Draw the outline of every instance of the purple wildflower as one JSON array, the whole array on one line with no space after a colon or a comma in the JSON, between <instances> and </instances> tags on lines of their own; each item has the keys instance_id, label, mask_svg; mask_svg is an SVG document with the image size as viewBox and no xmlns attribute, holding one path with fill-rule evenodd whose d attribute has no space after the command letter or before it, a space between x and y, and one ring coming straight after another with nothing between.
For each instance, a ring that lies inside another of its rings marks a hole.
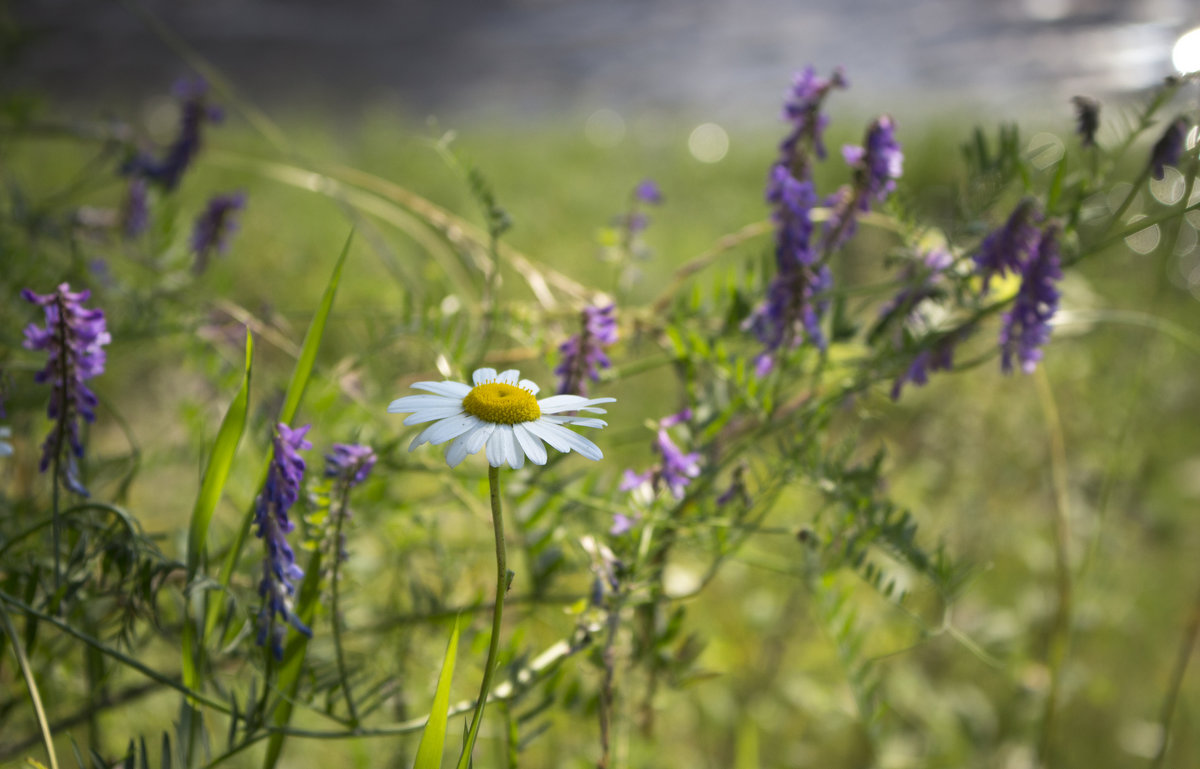
<instances>
[{"instance_id":1,"label":"purple wildflower","mask_svg":"<svg viewBox=\"0 0 1200 769\"><path fill-rule=\"evenodd\" d=\"M628 515L618 512L613 514L613 522L609 530L610 536L619 536L630 531L639 520L639 516L633 515ZM624 488L622 483L622 490L629 490ZM641 484L634 484L635 486Z\"/></svg>"},{"instance_id":2,"label":"purple wildflower","mask_svg":"<svg viewBox=\"0 0 1200 769\"><path fill-rule=\"evenodd\" d=\"M1177 164L1184 148L1184 141L1188 126L1186 119L1180 116L1171 122L1152 150L1150 161L1153 179L1163 180L1165 172L1165 166Z\"/></svg>"},{"instance_id":3,"label":"purple wildflower","mask_svg":"<svg viewBox=\"0 0 1200 769\"><path fill-rule=\"evenodd\" d=\"M202 143L202 134L205 123L219 123L223 118L223 111L218 107L207 102L208 83L200 78L185 78L178 81L173 88L173 95L182 102L178 134L160 161L147 152L138 152L126 161L121 170L122 174L135 178L143 178L157 183L169 191L175 189L201 149Z\"/></svg>"},{"instance_id":4,"label":"purple wildflower","mask_svg":"<svg viewBox=\"0 0 1200 769\"><path fill-rule=\"evenodd\" d=\"M782 117L792 125L792 129L780 145L780 157L778 162L798 178L810 178L808 152L820 159L826 158L826 150L823 143L823 132L829 119L820 112L823 101L833 88L845 88L849 85L840 67L835 69L833 75L827 79L817 76L814 68L809 66L803 72L796 74L785 104Z\"/></svg>"},{"instance_id":5,"label":"purple wildflower","mask_svg":"<svg viewBox=\"0 0 1200 769\"><path fill-rule=\"evenodd\" d=\"M960 338L958 334L952 333L944 336L929 347L922 350L915 356L907 369L893 383L891 394L892 400L898 400L904 385L910 382L918 387L927 384L929 372L952 369L954 350Z\"/></svg>"},{"instance_id":6,"label":"purple wildflower","mask_svg":"<svg viewBox=\"0 0 1200 769\"><path fill-rule=\"evenodd\" d=\"M629 208L625 213L615 216L613 222L620 232L621 247L627 252L632 254L640 248L644 250L635 240L637 235L642 232L648 227L651 218L639 209L644 205L660 205L664 202L664 198L656 182L647 178L640 182L633 190Z\"/></svg>"},{"instance_id":7,"label":"purple wildflower","mask_svg":"<svg viewBox=\"0 0 1200 769\"><path fill-rule=\"evenodd\" d=\"M654 180L648 178L641 181L635 189L634 194L635 199L644 203L655 205L661 205L664 199L660 189Z\"/></svg>"},{"instance_id":8,"label":"purple wildflower","mask_svg":"<svg viewBox=\"0 0 1200 769\"><path fill-rule=\"evenodd\" d=\"M1050 222L1021 271L1022 279L1012 309L1004 316L1000 336L1002 372L1011 373L1015 354L1024 373L1032 373L1043 356L1041 348L1049 338L1051 331L1049 323L1056 311L1060 294L1055 283L1062 278L1057 240L1059 227L1057 223Z\"/></svg>"},{"instance_id":9,"label":"purple wildflower","mask_svg":"<svg viewBox=\"0 0 1200 769\"><path fill-rule=\"evenodd\" d=\"M1071 99L1076 109L1077 127L1077 132L1080 137L1082 147L1096 146L1095 135L1099 127L1099 116L1100 106L1099 102L1091 98L1083 96L1076 96Z\"/></svg>"},{"instance_id":10,"label":"purple wildflower","mask_svg":"<svg viewBox=\"0 0 1200 769\"><path fill-rule=\"evenodd\" d=\"M263 564L263 574L258 593L264 600L258 619L257 643L264 646L269 635L273 653L277 659L282 659L286 622L310 638L313 633L294 612L295 581L303 577L305 573L295 564L295 555L285 536L295 528L287 512L298 498L306 464L298 452L313 447L305 437L311 425L293 429L280 422L273 440L274 451L266 484L256 503L255 521L257 525L256 536L263 540L266 552Z\"/></svg>"},{"instance_id":11,"label":"purple wildflower","mask_svg":"<svg viewBox=\"0 0 1200 769\"><path fill-rule=\"evenodd\" d=\"M813 227L811 211L818 199L811 182L798 180L783 165L775 165L769 181L766 198L777 206L772 218L776 221L775 254L777 271L768 286L765 300L748 320L746 326L753 331L766 348L759 357L756 369L761 376L771 371L778 350L795 348L807 338L820 348L824 348L825 340L819 324L828 303L815 298L832 285L832 275L827 265L817 265L817 255L810 246Z\"/></svg>"},{"instance_id":12,"label":"purple wildflower","mask_svg":"<svg viewBox=\"0 0 1200 769\"><path fill-rule=\"evenodd\" d=\"M773 369L779 350L798 347L806 338L822 350L826 345L820 325L829 303L818 298L832 286L832 274L827 265L819 264L819 255L812 245L813 226L811 212L819 200L811 179L809 152L819 158L826 157L821 134L828 120L819 112L823 100L833 88L844 88L848 84L839 68L830 79L819 78L811 67L796 76L782 117L792 123L792 130L780 146L780 156L767 175L766 200L774 206L776 273L768 285L766 298L746 322L745 327L753 331L765 348L756 361L756 372L762 377Z\"/></svg>"},{"instance_id":13,"label":"purple wildflower","mask_svg":"<svg viewBox=\"0 0 1200 769\"><path fill-rule=\"evenodd\" d=\"M326 463L325 474L326 478L336 478L345 483L347 489L357 486L366 480L377 461L377 456L370 446L359 444L339 444L332 445L331 453L325 455Z\"/></svg>"},{"instance_id":14,"label":"purple wildflower","mask_svg":"<svg viewBox=\"0 0 1200 769\"><path fill-rule=\"evenodd\" d=\"M975 257L977 268L983 279L982 292L986 294L992 277L998 275L1002 277L1009 272L1018 273L1034 251L1041 236L1038 226L1042 218L1036 202L1032 199L1025 199L1019 203L1004 225L991 233L983 240Z\"/></svg>"},{"instance_id":15,"label":"purple wildflower","mask_svg":"<svg viewBox=\"0 0 1200 769\"><path fill-rule=\"evenodd\" d=\"M579 333L572 336L559 346L561 361L554 372L560 379L558 394L587 395L588 380L598 381L600 370L609 368L612 364L603 349L618 341L618 329L615 317L615 305L610 304L602 307L588 306L581 313L582 327Z\"/></svg>"},{"instance_id":16,"label":"purple wildflower","mask_svg":"<svg viewBox=\"0 0 1200 769\"><path fill-rule=\"evenodd\" d=\"M52 389L47 414L55 423L44 444L39 470L44 473L53 463L66 487L85 497L88 493L78 478L77 461L84 453L80 435L79 418L94 423L97 398L84 382L104 371L106 356L102 348L111 342L102 309L85 309L82 304L90 297L90 291L71 292L68 283L63 283L52 294L40 295L26 288L21 292L24 299L43 308L45 319L44 328L31 323L25 330L24 348L47 351L47 364L34 378L39 383L49 383Z\"/></svg>"},{"instance_id":17,"label":"purple wildflower","mask_svg":"<svg viewBox=\"0 0 1200 769\"><path fill-rule=\"evenodd\" d=\"M191 247L196 256L194 271L198 274L203 272L206 267L209 256L215 251L222 254L228 251L230 239L239 226L234 214L245 207L245 193L240 191L233 193L217 195L210 199L205 209L196 219L191 239Z\"/></svg>"},{"instance_id":18,"label":"purple wildflower","mask_svg":"<svg viewBox=\"0 0 1200 769\"><path fill-rule=\"evenodd\" d=\"M701 455L695 452L684 453L674 442L666 430L692 418L691 409L685 409L681 412L664 418L660 421L653 447L661 459L658 465L640 474L635 473L631 470L626 470L619 488L624 491L630 491L648 485L656 492L664 484L676 499L682 499L691 480L699 475Z\"/></svg>"},{"instance_id":19,"label":"purple wildflower","mask_svg":"<svg viewBox=\"0 0 1200 769\"><path fill-rule=\"evenodd\" d=\"M129 238L135 238L143 233L149 227L149 215L148 192L146 180L139 176L134 176L130 180L126 198L122 210L122 224L125 235Z\"/></svg>"},{"instance_id":20,"label":"purple wildflower","mask_svg":"<svg viewBox=\"0 0 1200 769\"><path fill-rule=\"evenodd\" d=\"M173 93L182 102L179 133L161 162L154 167L149 175L169 190L175 188L201 148L203 127L206 122L219 123L224 117L222 108L207 103L209 87L206 81L201 78L183 78L174 84Z\"/></svg>"},{"instance_id":21,"label":"purple wildflower","mask_svg":"<svg viewBox=\"0 0 1200 769\"><path fill-rule=\"evenodd\" d=\"M856 231L858 213L869 212L872 201L882 203L895 188L903 169L903 154L899 143L895 138L895 125L890 116L882 115L868 127L862 146L847 145L843 147L843 157L853 170L853 185L844 187L825 201L831 212L823 231L822 248L828 254L846 243Z\"/></svg>"}]
</instances>

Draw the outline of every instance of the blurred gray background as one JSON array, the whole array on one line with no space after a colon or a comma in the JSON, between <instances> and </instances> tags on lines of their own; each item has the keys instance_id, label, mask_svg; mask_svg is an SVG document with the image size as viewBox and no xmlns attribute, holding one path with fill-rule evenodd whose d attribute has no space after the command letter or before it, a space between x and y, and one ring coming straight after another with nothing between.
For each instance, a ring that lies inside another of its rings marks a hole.
<instances>
[{"instance_id":1,"label":"blurred gray background","mask_svg":"<svg viewBox=\"0 0 1200 769\"><path fill-rule=\"evenodd\" d=\"M369 100L393 104L416 119L432 113L458 121L535 119L607 109L621 112L695 115L732 124L775 115L792 72L812 62L822 73L844 65L858 102L880 96L899 119L914 119L933 109L993 113L1063 111L1067 98L1078 93L1102 97L1149 87L1171 72L1170 49L1181 33L1200 24L1200 2L1190 0L534 0L144 0L141 5L227 73L248 96L262 104L348 109ZM21 77L56 96L88 101L160 93L188 67L126 4L112 0L28 0L12 6L17 18L42 36L21 63Z\"/></svg>"}]
</instances>

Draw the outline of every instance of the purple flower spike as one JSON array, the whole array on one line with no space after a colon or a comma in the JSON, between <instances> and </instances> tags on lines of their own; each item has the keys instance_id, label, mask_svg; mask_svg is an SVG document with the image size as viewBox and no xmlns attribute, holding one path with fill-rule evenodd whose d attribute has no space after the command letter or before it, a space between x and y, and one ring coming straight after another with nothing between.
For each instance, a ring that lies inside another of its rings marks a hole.
<instances>
[{"instance_id":1,"label":"purple flower spike","mask_svg":"<svg viewBox=\"0 0 1200 769\"><path fill-rule=\"evenodd\" d=\"M1151 154L1150 163L1153 179L1162 180L1165 174L1165 166L1177 164L1184 148L1184 141L1188 128L1188 124L1185 118L1181 116L1173 120L1153 148Z\"/></svg>"},{"instance_id":2,"label":"purple flower spike","mask_svg":"<svg viewBox=\"0 0 1200 769\"><path fill-rule=\"evenodd\" d=\"M882 204L894 189L903 169L903 154L899 143L895 138L895 125L890 116L885 115L876 119L867 129L863 146L847 145L843 147L843 157L854 173L852 186L845 186L828 198L825 203L831 212L824 226L821 247L827 254L841 247L855 234L858 214L870 211L872 201Z\"/></svg>"},{"instance_id":3,"label":"purple flower spike","mask_svg":"<svg viewBox=\"0 0 1200 769\"><path fill-rule=\"evenodd\" d=\"M1011 310L1004 316L1000 336L1002 372L1012 372L1013 356L1017 358L1024 373L1032 373L1043 356L1041 348L1048 340L1051 332L1050 321L1057 310L1060 294L1056 284L1062 277L1057 239L1059 230L1058 224L1053 222L1048 225L1023 269L1021 284Z\"/></svg>"},{"instance_id":4,"label":"purple flower spike","mask_svg":"<svg viewBox=\"0 0 1200 769\"><path fill-rule=\"evenodd\" d=\"M586 306L582 312L582 327L580 333L573 335L558 348L562 357L554 372L560 379L558 393L587 396L588 380L594 382L599 380L600 369L610 369L611 363L603 349L618 341L618 329L615 317L615 305L611 304L603 307Z\"/></svg>"},{"instance_id":5,"label":"purple flower spike","mask_svg":"<svg viewBox=\"0 0 1200 769\"><path fill-rule=\"evenodd\" d=\"M191 247L196 256L194 271L198 274L203 272L207 265L209 257L214 251L222 254L227 253L231 237L238 230L238 224L235 214L244 208L246 198L244 192L217 195L210 199L206 208L196 219L191 240Z\"/></svg>"},{"instance_id":6,"label":"purple flower spike","mask_svg":"<svg viewBox=\"0 0 1200 769\"><path fill-rule=\"evenodd\" d=\"M352 488L364 482L369 475L377 460L377 456L371 446L356 444L334 444L330 454L326 454L326 463L325 476L329 478L335 478L344 483L347 489Z\"/></svg>"},{"instance_id":7,"label":"purple flower spike","mask_svg":"<svg viewBox=\"0 0 1200 769\"><path fill-rule=\"evenodd\" d=\"M810 66L795 76L783 110L783 119L792 124L792 129L780 146L780 163L800 178L807 178L809 166L808 151L820 159L827 157L822 135L829 119L820 112L823 101L834 88L847 88L848 83L841 68L836 69L831 77L827 79L817 76L814 68Z\"/></svg>"},{"instance_id":8,"label":"purple flower spike","mask_svg":"<svg viewBox=\"0 0 1200 769\"><path fill-rule=\"evenodd\" d=\"M90 297L90 291L71 292L68 284L62 283L52 294L40 295L28 289L22 291L22 298L43 308L45 319L44 328L31 323L24 331L26 349L47 351L47 364L35 377L35 381L52 386L47 414L55 423L44 443L39 469L43 473L54 463L66 488L87 497L88 492L79 480L77 462L84 454L78 418L94 423L97 398L83 382L104 372L106 357L103 347L111 342L102 309L85 309L82 304Z\"/></svg>"},{"instance_id":9,"label":"purple flower spike","mask_svg":"<svg viewBox=\"0 0 1200 769\"><path fill-rule=\"evenodd\" d=\"M1019 273L1036 248L1041 235L1038 226L1042 218L1035 201L1031 199L1024 199L1015 209L1004 226L994 231L983 240L975 257L977 268L983 279L982 291L986 294L993 275L1003 277L1007 272Z\"/></svg>"},{"instance_id":10,"label":"purple flower spike","mask_svg":"<svg viewBox=\"0 0 1200 769\"><path fill-rule=\"evenodd\" d=\"M122 223L125 236L129 238L135 238L144 232L149 226L149 216L148 189L146 180L138 175L130 179L126 200L122 212Z\"/></svg>"},{"instance_id":11,"label":"purple flower spike","mask_svg":"<svg viewBox=\"0 0 1200 769\"><path fill-rule=\"evenodd\" d=\"M265 486L256 503L255 522L257 526L256 536L263 540L265 549L262 579L257 593L265 600L258 616L257 644L264 645L269 635L272 651L277 659L282 660L286 622L310 638L313 633L294 612L295 583L305 575L296 564L294 553L286 537L295 528L287 512L298 498L306 464L298 452L313 447L305 437L311 426L293 429L280 422L273 440L274 452Z\"/></svg>"},{"instance_id":12,"label":"purple flower spike","mask_svg":"<svg viewBox=\"0 0 1200 769\"><path fill-rule=\"evenodd\" d=\"M176 82L172 93L182 102L179 132L161 161L141 152L129 160L122 169L122 173L135 177L140 177L156 182L169 191L175 189L201 149L203 132L205 123L219 123L223 118L223 110L207 102L209 86L202 78L187 78Z\"/></svg>"}]
</instances>

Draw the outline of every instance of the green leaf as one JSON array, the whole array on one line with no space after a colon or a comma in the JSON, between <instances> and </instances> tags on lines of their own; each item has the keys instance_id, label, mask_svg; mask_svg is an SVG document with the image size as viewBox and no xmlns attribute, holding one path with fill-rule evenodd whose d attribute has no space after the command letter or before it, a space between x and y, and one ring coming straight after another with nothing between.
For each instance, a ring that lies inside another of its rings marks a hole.
<instances>
[{"instance_id":1,"label":"green leaf","mask_svg":"<svg viewBox=\"0 0 1200 769\"><path fill-rule=\"evenodd\" d=\"M223 492L247 421L253 350L252 333L246 332L244 371L240 387L224 416L205 469L191 518L187 550L187 581L190 586L207 555L207 537L212 518ZM184 685L190 689L199 689L203 644L197 644L197 628L189 613L183 623L182 646L182 676Z\"/></svg>"},{"instance_id":2,"label":"green leaf","mask_svg":"<svg viewBox=\"0 0 1200 769\"><path fill-rule=\"evenodd\" d=\"M309 326L294 370L286 390L285 397L278 421L290 424L296 413L313 369L315 360L340 281L343 267L353 239L353 231L351 231L338 258L318 309ZM242 525L221 569L219 582L223 589L228 587L253 522L253 508L247 512ZM219 615L219 602L210 602L204 626L203 638L206 642L216 625ZM262 468L258 488L265 484L270 462L269 456Z\"/></svg>"},{"instance_id":3,"label":"green leaf","mask_svg":"<svg viewBox=\"0 0 1200 769\"><path fill-rule=\"evenodd\" d=\"M245 367L239 391L230 405L222 421L205 470L192 514L187 549L188 582L193 579L207 552L207 535L214 512L222 494L247 421L253 347L252 336L247 329L245 348Z\"/></svg>"},{"instance_id":4,"label":"green leaf","mask_svg":"<svg viewBox=\"0 0 1200 769\"><path fill-rule=\"evenodd\" d=\"M440 769L443 753L449 710L450 687L454 672L460 628L460 618L456 618L447 647L441 672L439 677L431 710L418 749L413 769Z\"/></svg>"}]
</instances>

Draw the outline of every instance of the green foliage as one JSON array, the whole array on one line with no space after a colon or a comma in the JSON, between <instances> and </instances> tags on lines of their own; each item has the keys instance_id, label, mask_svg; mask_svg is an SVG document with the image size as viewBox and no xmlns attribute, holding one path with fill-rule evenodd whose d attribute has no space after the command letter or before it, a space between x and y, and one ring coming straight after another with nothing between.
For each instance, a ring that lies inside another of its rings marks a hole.
<instances>
[{"instance_id":1,"label":"green foliage","mask_svg":"<svg viewBox=\"0 0 1200 769\"><path fill-rule=\"evenodd\" d=\"M479 679L491 613L487 484L480 461L449 470L435 449L406 450L413 432L384 409L411 382L464 378L476 365L519 369L550 393L563 342L581 330L581 310L615 303L620 336L590 393L617 398L598 437L603 462L554 453L546 464L504 473L510 568L497 678L474 758L478 765L721 766L1109 766L1120 750L1189 767L1200 752L1187 714L1199 695L1183 664L1165 668L1195 581L1191 421L1197 403L1194 282L1181 265L1196 266L1195 146L1151 187L1145 153L1184 82L1171 82L1110 122L1101 147L1083 148L1063 130L976 129L955 164L944 139L906 157L906 178L884 208L862 216L854 240L824 256L833 277L821 323L829 345L781 345L772 371L755 370L764 345L749 329L778 268L761 198L762 156L706 170L650 144L621 158L556 137L471 137L473 161L447 140L397 140L394 120L367 121L350 168L306 159L334 156L320 138L300 152L261 114L223 93L261 137L222 127L178 190L154 190L151 229L131 239L117 227L129 181L116 170L135 148L127 133L0 104L6 157L0 201L0 369L13 454L0 460L0 651L17 666L0 666L0 760L71 751L78 766L441 765L446 738L476 706L474 685L453 686L460 632L469 682ZM69 504L37 469L46 393L31 377L43 364L20 341L33 312L19 290L88 285L115 338L81 467L95 496ZM1024 199L1062 225L1063 298L1035 397L1023 375L997 375L996 335L1017 288L1011 277L983 294L974 260L982 241ZM276 423L314 425L292 543L304 576L288 600L313 637L289 629L281 661L256 641L263 563L249 535L270 459L268 435ZM250 200L233 252L196 275L189 250L190 225L207 193L243 187ZM321 454L348 440L370 444L380 457L372 478L342 498L321 474ZM668 193L645 233L610 215L649 172ZM953 371L931 371L928 385L902 381L914 360L955 344ZM672 485L662 435L695 471ZM1145 737L1177 707L1169 750ZM768 156L778 137L746 137ZM944 269L925 261L938 248L950 256ZM650 480L622 487L626 468ZM814 208L818 228L835 212Z\"/></svg>"}]
</instances>

